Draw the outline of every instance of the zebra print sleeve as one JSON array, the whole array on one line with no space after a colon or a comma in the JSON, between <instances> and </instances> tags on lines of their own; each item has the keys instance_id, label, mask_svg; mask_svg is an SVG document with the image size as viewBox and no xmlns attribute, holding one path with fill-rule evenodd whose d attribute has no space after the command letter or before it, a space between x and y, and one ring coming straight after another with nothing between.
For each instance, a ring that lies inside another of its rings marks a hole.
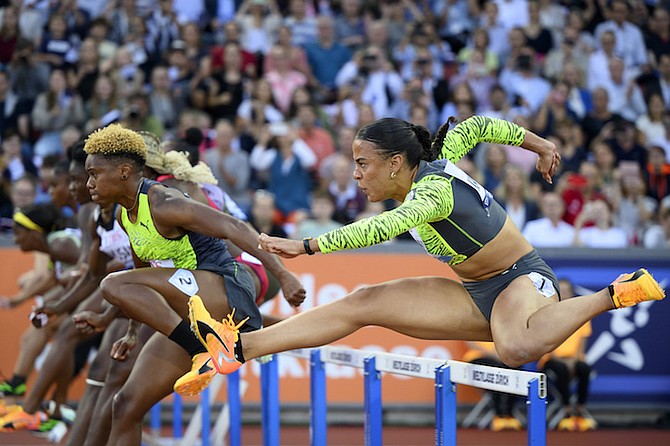
<instances>
[{"instance_id":1,"label":"zebra print sleeve","mask_svg":"<svg viewBox=\"0 0 670 446\"><path fill-rule=\"evenodd\" d=\"M460 123L446 134L439 158L448 160L455 163L465 155L480 142L485 142L510 145L519 146L523 143L525 136L525 129L511 122L500 119L480 116L473 116Z\"/></svg>"},{"instance_id":2,"label":"zebra print sleeve","mask_svg":"<svg viewBox=\"0 0 670 446\"><path fill-rule=\"evenodd\" d=\"M435 181L424 181L415 185L404 202L395 209L350 224L322 235L317 238L320 251L324 253L350 249L356 249L374 245L389 240L403 233L424 223L447 217L453 208L453 197L451 183L436 176Z\"/></svg>"}]
</instances>

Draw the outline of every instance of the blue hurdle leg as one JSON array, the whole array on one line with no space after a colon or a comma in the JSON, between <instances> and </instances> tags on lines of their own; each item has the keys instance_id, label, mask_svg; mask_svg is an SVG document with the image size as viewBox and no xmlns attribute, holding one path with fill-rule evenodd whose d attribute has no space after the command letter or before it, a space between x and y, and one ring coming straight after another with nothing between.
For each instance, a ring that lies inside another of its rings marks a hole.
<instances>
[{"instance_id":1,"label":"blue hurdle leg","mask_svg":"<svg viewBox=\"0 0 670 446\"><path fill-rule=\"evenodd\" d=\"M180 395L173 393L173 438L177 439L181 438L183 434L182 429L182 399Z\"/></svg>"},{"instance_id":2,"label":"blue hurdle leg","mask_svg":"<svg viewBox=\"0 0 670 446\"><path fill-rule=\"evenodd\" d=\"M442 366L436 369L436 378L435 382L436 392L436 445L441 446L456 446L457 430L457 410L456 389L450 378L450 368L447 366Z\"/></svg>"},{"instance_id":3,"label":"blue hurdle leg","mask_svg":"<svg viewBox=\"0 0 670 446\"><path fill-rule=\"evenodd\" d=\"M277 356L274 356L272 360L266 363L261 365L261 383L263 399L261 408L262 412L263 434L265 446L279 446L279 441L280 437L279 433L280 429L279 397Z\"/></svg>"},{"instance_id":4,"label":"blue hurdle leg","mask_svg":"<svg viewBox=\"0 0 670 446\"><path fill-rule=\"evenodd\" d=\"M364 359L365 403L365 409L366 413L365 424L365 442L366 446L382 446L382 416L381 393L381 374L376 369L376 362L374 357Z\"/></svg>"},{"instance_id":5,"label":"blue hurdle leg","mask_svg":"<svg viewBox=\"0 0 670 446\"><path fill-rule=\"evenodd\" d=\"M314 446L327 446L327 415L326 392L326 377L324 365L320 355L320 350L315 349L310 352L310 378L311 400L311 427L310 431L311 439L310 445Z\"/></svg>"},{"instance_id":6,"label":"blue hurdle leg","mask_svg":"<svg viewBox=\"0 0 670 446\"><path fill-rule=\"evenodd\" d=\"M540 397L540 381L534 378L529 384L529 393L527 403L528 407L527 411L528 415L528 438L527 442L529 446L546 446L546 397Z\"/></svg>"},{"instance_id":7,"label":"blue hurdle leg","mask_svg":"<svg viewBox=\"0 0 670 446\"><path fill-rule=\"evenodd\" d=\"M240 389L240 379L239 370L227 376L228 388L229 420L229 438L230 446L241 446L241 412Z\"/></svg>"}]
</instances>

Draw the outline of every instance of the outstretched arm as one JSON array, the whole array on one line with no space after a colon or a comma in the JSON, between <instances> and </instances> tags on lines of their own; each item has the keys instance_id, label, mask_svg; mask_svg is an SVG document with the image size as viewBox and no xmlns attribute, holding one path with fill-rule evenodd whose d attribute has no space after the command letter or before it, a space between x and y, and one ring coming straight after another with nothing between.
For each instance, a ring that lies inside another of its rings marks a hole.
<instances>
[{"instance_id":1,"label":"outstretched arm","mask_svg":"<svg viewBox=\"0 0 670 446\"><path fill-rule=\"evenodd\" d=\"M258 234L255 229L243 221L166 189L156 188L156 195L151 194L152 215L154 219L154 223L166 227L180 228L190 231L222 239L228 239L244 251L259 259L263 264L282 284L282 289L288 301L295 305L299 305L304 300L306 292L302 286L284 266L280 258L258 248Z\"/></svg>"}]
</instances>

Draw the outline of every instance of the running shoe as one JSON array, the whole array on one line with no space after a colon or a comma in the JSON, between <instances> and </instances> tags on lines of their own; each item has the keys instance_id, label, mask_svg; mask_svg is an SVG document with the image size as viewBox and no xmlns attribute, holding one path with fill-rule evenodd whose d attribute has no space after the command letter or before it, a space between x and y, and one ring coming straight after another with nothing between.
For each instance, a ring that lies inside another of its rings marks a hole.
<instances>
[{"instance_id":1,"label":"running shoe","mask_svg":"<svg viewBox=\"0 0 670 446\"><path fill-rule=\"evenodd\" d=\"M522 430L522 425L520 421L516 418L512 416L509 416L505 418L506 426L507 429L517 431Z\"/></svg>"},{"instance_id":2,"label":"running shoe","mask_svg":"<svg viewBox=\"0 0 670 446\"><path fill-rule=\"evenodd\" d=\"M507 429L507 425L506 418L501 416L494 416L491 422L491 430L495 432L497 432L502 431Z\"/></svg>"},{"instance_id":3,"label":"running shoe","mask_svg":"<svg viewBox=\"0 0 670 446\"><path fill-rule=\"evenodd\" d=\"M576 416L576 423L577 429L581 432L583 432L591 430L595 430L597 427L597 423L592 417Z\"/></svg>"},{"instance_id":4,"label":"running shoe","mask_svg":"<svg viewBox=\"0 0 670 446\"><path fill-rule=\"evenodd\" d=\"M16 386L11 385L9 382L5 381L0 384L0 397L19 397L24 395L27 388L25 383L20 384Z\"/></svg>"},{"instance_id":5,"label":"running shoe","mask_svg":"<svg viewBox=\"0 0 670 446\"><path fill-rule=\"evenodd\" d=\"M209 384L216 374L216 371L212 363L212 359L208 353L203 352L195 355L192 359L192 369L177 380L173 387L175 392L183 396L191 396L200 394Z\"/></svg>"},{"instance_id":6,"label":"running shoe","mask_svg":"<svg viewBox=\"0 0 670 446\"><path fill-rule=\"evenodd\" d=\"M206 348L213 360L213 365L219 373L225 374L229 374L237 370L243 363L238 361L235 354L235 347L236 343L239 339L239 328L249 319L247 318L235 325L234 318L235 308L221 323L212 318L199 296L195 295L189 299L189 317L191 324L191 329Z\"/></svg>"},{"instance_id":7,"label":"running shoe","mask_svg":"<svg viewBox=\"0 0 670 446\"><path fill-rule=\"evenodd\" d=\"M12 412L19 410L21 410L21 406L17 404L13 404L11 405L2 400L0 400L0 418L1 418Z\"/></svg>"},{"instance_id":8,"label":"running shoe","mask_svg":"<svg viewBox=\"0 0 670 446\"><path fill-rule=\"evenodd\" d=\"M33 414L26 413L22 408L9 413L0 419L0 430L5 431L28 430L38 430L41 424L49 419L43 411L38 411Z\"/></svg>"},{"instance_id":9,"label":"running shoe","mask_svg":"<svg viewBox=\"0 0 670 446\"><path fill-rule=\"evenodd\" d=\"M562 431L568 431L573 432L577 430L577 422L576 424L577 417L573 416L566 416L559 422L557 426L557 430Z\"/></svg>"},{"instance_id":10,"label":"running shoe","mask_svg":"<svg viewBox=\"0 0 670 446\"><path fill-rule=\"evenodd\" d=\"M649 272L643 268L639 268L635 273L624 274L620 275L609 287L610 294L615 308L629 307L645 301L656 300L660 300L665 297L665 293Z\"/></svg>"}]
</instances>

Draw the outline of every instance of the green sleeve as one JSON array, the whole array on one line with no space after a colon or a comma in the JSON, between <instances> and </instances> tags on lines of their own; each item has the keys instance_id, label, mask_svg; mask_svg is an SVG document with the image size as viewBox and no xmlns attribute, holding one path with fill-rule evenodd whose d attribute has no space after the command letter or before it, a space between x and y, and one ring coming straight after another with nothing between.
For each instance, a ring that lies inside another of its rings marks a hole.
<instances>
[{"instance_id":1,"label":"green sleeve","mask_svg":"<svg viewBox=\"0 0 670 446\"><path fill-rule=\"evenodd\" d=\"M439 159L447 159L454 163L458 161L480 142L486 142L516 146L520 146L523 142L525 137L525 129L511 122L495 118L479 116L473 116L460 123L447 133L444 140Z\"/></svg>"},{"instance_id":2,"label":"green sleeve","mask_svg":"<svg viewBox=\"0 0 670 446\"><path fill-rule=\"evenodd\" d=\"M390 240L404 232L428 222L444 218L449 215L453 207L453 196L450 182L440 177L424 177L410 192L411 197L395 209L350 224L319 236L317 240L320 252L327 253L343 250L362 248Z\"/></svg>"}]
</instances>

